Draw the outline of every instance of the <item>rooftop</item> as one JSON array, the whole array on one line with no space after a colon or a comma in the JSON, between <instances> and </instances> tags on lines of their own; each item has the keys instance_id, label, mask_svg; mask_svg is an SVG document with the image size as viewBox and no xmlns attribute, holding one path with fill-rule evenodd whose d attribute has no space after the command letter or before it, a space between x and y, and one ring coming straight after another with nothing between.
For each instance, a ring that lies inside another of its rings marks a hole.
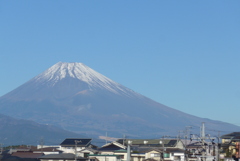
<instances>
[{"instance_id":1,"label":"rooftop","mask_svg":"<svg viewBox=\"0 0 240 161\"><path fill-rule=\"evenodd\" d=\"M75 146L76 144L77 147L88 146L91 142L92 139L88 139L76 138L70 138L66 139L59 145L64 146Z\"/></svg>"}]
</instances>

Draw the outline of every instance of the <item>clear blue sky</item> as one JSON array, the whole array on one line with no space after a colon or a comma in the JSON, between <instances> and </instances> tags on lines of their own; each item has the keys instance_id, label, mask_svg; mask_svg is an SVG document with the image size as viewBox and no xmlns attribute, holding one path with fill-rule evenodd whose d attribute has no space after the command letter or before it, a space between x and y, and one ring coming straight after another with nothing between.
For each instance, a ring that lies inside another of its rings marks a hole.
<instances>
[{"instance_id":1,"label":"clear blue sky","mask_svg":"<svg viewBox=\"0 0 240 161\"><path fill-rule=\"evenodd\" d=\"M240 125L239 115L240 111L240 19L240 0L229 1L225 0L204 0L198 1L186 0L115 0L33 0L0 0L0 96L9 92L45 70L59 61L66 62L81 62L113 80L156 101L181 111L201 117L219 120Z\"/></svg>"}]
</instances>

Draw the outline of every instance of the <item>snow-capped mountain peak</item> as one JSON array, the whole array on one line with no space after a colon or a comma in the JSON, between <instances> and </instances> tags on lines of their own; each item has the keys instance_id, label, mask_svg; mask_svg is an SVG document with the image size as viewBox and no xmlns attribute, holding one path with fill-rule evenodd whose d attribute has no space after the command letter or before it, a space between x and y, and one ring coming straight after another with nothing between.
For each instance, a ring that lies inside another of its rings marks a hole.
<instances>
[{"instance_id":1,"label":"snow-capped mountain peak","mask_svg":"<svg viewBox=\"0 0 240 161\"><path fill-rule=\"evenodd\" d=\"M100 88L104 88L112 92L117 93L122 92L120 93L125 93L127 89L121 85L115 82L101 74L95 71L82 63L74 63L58 62L58 63L54 65L39 75L33 78L34 81L39 83L43 82L47 82L48 86L53 86L59 81L65 78L69 77L77 79L82 81L88 84L90 89L96 87Z\"/></svg>"}]
</instances>

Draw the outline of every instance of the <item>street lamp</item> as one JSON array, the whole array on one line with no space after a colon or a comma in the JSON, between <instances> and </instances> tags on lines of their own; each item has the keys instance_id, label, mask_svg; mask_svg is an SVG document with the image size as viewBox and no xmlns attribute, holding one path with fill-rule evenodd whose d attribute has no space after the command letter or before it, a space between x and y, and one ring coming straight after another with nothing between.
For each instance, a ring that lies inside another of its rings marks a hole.
<instances>
[{"instance_id":1,"label":"street lamp","mask_svg":"<svg viewBox=\"0 0 240 161\"><path fill-rule=\"evenodd\" d=\"M162 145L162 155L160 155L161 160L163 161L164 159L164 142L162 137L162 140L158 141L160 142L158 143Z\"/></svg>"},{"instance_id":2,"label":"street lamp","mask_svg":"<svg viewBox=\"0 0 240 161\"><path fill-rule=\"evenodd\" d=\"M219 161L219 157L220 159L219 154L220 145L219 141L219 137L215 136L216 139L217 137L218 142L217 140L217 146L216 143L214 141L215 139L211 139L213 147L214 146L215 147L214 150L215 153L214 153L216 157L216 161ZM215 150L215 148L216 148L216 149Z\"/></svg>"}]
</instances>

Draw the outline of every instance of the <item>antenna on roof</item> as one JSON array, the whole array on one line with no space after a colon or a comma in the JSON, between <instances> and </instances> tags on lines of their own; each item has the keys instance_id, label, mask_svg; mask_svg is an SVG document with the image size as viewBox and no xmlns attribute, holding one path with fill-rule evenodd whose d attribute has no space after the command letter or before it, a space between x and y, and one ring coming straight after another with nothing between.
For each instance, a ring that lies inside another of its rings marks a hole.
<instances>
[{"instance_id":1,"label":"antenna on roof","mask_svg":"<svg viewBox=\"0 0 240 161\"><path fill-rule=\"evenodd\" d=\"M124 133L123 136L123 146L125 146L126 135Z\"/></svg>"},{"instance_id":2,"label":"antenna on roof","mask_svg":"<svg viewBox=\"0 0 240 161\"><path fill-rule=\"evenodd\" d=\"M108 138L107 133L106 131L106 136L105 139L107 145L107 136Z\"/></svg>"},{"instance_id":3,"label":"antenna on roof","mask_svg":"<svg viewBox=\"0 0 240 161\"><path fill-rule=\"evenodd\" d=\"M41 149L41 153L43 153L43 147L44 141L43 137L41 137L40 142Z\"/></svg>"},{"instance_id":4,"label":"antenna on roof","mask_svg":"<svg viewBox=\"0 0 240 161\"><path fill-rule=\"evenodd\" d=\"M3 150L3 149L2 145L4 144L0 143L0 154L2 154Z\"/></svg>"},{"instance_id":5,"label":"antenna on roof","mask_svg":"<svg viewBox=\"0 0 240 161\"><path fill-rule=\"evenodd\" d=\"M220 135L221 131L218 131L218 138L220 138Z\"/></svg>"}]
</instances>

